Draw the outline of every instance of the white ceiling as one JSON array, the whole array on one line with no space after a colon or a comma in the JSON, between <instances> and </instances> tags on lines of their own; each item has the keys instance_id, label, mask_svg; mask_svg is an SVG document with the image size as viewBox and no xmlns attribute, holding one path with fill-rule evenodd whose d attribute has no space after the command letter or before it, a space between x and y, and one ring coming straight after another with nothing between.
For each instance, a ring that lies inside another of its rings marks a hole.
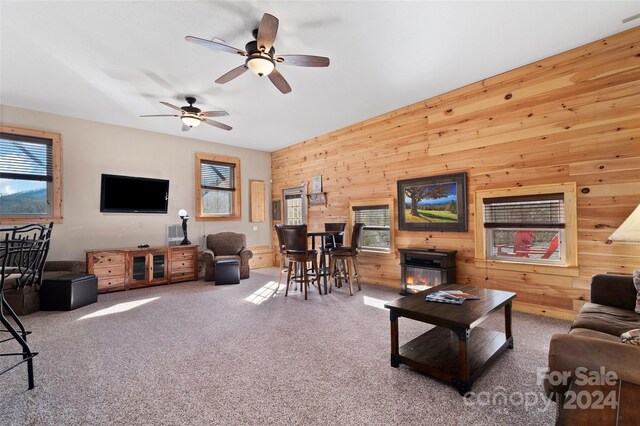
<instances>
[{"instance_id":1,"label":"white ceiling","mask_svg":"<svg viewBox=\"0 0 640 426\"><path fill-rule=\"evenodd\" d=\"M0 100L2 104L266 151L271 151L317 136L564 51L640 24L640 18L623 25L622 19L640 12L640 1L503 2L361 1L52 1L1 1L0 6ZM247 73L224 85L214 84L215 79L243 62L240 56L211 50L183 41L186 34L209 39L216 37L242 49L265 11L280 19L280 29L274 46L278 54L307 54L331 57L329 68L278 67L294 90L289 95L282 94L266 79ZM158 101L184 105L184 95L195 95L202 110L227 110L231 115L218 120L234 127L230 133L204 124L184 133L177 118L138 118L142 114L173 113Z\"/></svg>"}]
</instances>

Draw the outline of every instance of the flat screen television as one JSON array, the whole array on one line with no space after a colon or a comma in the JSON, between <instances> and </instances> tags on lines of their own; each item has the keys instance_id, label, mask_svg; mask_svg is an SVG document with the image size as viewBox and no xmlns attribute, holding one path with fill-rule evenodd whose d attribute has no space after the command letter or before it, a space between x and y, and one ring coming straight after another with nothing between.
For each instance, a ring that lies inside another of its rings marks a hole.
<instances>
[{"instance_id":1,"label":"flat screen television","mask_svg":"<svg viewBox=\"0 0 640 426\"><path fill-rule=\"evenodd\" d=\"M100 212L130 213L167 213L168 208L169 180L114 175L108 174L102 174L101 185Z\"/></svg>"}]
</instances>

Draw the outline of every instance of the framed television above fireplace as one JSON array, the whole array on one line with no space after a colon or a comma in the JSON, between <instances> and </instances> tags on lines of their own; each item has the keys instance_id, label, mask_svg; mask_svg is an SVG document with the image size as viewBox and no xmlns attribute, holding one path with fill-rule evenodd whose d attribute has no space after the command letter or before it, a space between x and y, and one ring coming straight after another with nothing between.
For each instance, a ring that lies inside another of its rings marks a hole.
<instances>
[{"instance_id":1,"label":"framed television above fireplace","mask_svg":"<svg viewBox=\"0 0 640 426\"><path fill-rule=\"evenodd\" d=\"M111 213L155 213L166 214L168 210L169 180L140 177L136 177L107 174L102 174L101 181L100 211Z\"/></svg>"}]
</instances>

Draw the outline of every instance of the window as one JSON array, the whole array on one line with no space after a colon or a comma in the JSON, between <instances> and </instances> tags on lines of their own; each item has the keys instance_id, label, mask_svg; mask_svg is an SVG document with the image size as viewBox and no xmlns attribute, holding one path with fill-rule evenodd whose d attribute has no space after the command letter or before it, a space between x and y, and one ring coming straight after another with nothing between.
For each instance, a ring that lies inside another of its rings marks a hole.
<instances>
[{"instance_id":1,"label":"window","mask_svg":"<svg viewBox=\"0 0 640 426\"><path fill-rule=\"evenodd\" d=\"M284 225L300 225L306 223L307 208L306 197L306 186L300 186L302 187L283 189L284 209L283 207L284 215Z\"/></svg>"},{"instance_id":2,"label":"window","mask_svg":"<svg viewBox=\"0 0 640 426\"><path fill-rule=\"evenodd\" d=\"M61 151L60 134L1 126L0 131L0 222L5 223L62 222Z\"/></svg>"},{"instance_id":3,"label":"window","mask_svg":"<svg viewBox=\"0 0 640 426\"><path fill-rule=\"evenodd\" d=\"M476 196L476 257L481 260L523 264L559 266L576 266L575 184L561 184L518 188L507 190L477 191Z\"/></svg>"},{"instance_id":4,"label":"window","mask_svg":"<svg viewBox=\"0 0 640 426\"><path fill-rule=\"evenodd\" d=\"M394 199L383 199L381 200L370 200L359 202L351 202L349 206L350 213L349 229L352 229L354 223L365 223L362 233L361 238L361 247L363 252L392 253L394 250L394 244L393 227L390 225L394 223L393 213Z\"/></svg>"},{"instance_id":5,"label":"window","mask_svg":"<svg viewBox=\"0 0 640 426\"><path fill-rule=\"evenodd\" d=\"M199 153L196 156L197 183L196 206L198 220L237 220L241 218L240 190L240 160L233 157L225 157Z\"/></svg>"}]
</instances>

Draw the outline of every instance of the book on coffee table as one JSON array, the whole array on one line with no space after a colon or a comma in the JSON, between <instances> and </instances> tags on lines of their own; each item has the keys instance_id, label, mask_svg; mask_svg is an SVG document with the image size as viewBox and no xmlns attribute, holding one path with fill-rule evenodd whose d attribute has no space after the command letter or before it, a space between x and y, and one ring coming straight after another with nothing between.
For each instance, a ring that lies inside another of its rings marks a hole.
<instances>
[{"instance_id":1,"label":"book on coffee table","mask_svg":"<svg viewBox=\"0 0 640 426\"><path fill-rule=\"evenodd\" d=\"M455 304L460 305L466 300L480 299L479 297L471 294L456 290L451 290L449 291L439 291L429 294L425 297L425 301L443 303Z\"/></svg>"}]
</instances>

